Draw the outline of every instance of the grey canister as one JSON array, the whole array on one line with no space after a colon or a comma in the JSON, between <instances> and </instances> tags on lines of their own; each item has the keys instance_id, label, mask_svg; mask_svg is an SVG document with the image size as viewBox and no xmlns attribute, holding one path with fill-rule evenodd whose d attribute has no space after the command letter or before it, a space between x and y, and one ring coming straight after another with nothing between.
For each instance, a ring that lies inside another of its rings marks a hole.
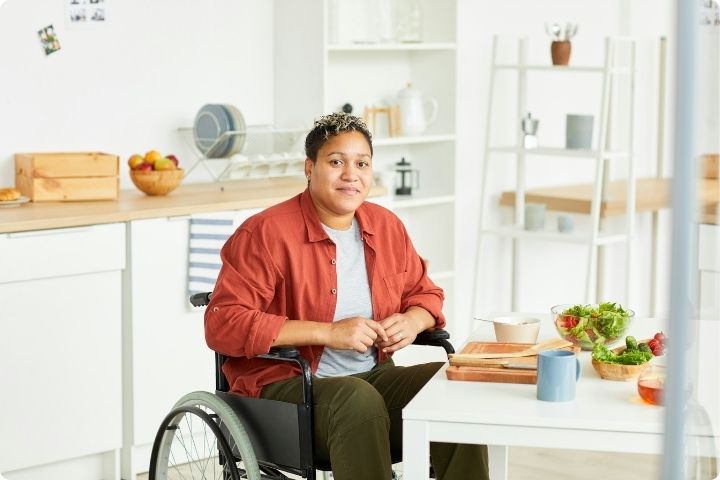
<instances>
[{"instance_id":1,"label":"grey canister","mask_svg":"<svg viewBox=\"0 0 720 480\"><path fill-rule=\"evenodd\" d=\"M593 127L594 117L591 115L566 114L566 148L571 149L591 149L592 145Z\"/></svg>"},{"instance_id":2,"label":"grey canister","mask_svg":"<svg viewBox=\"0 0 720 480\"><path fill-rule=\"evenodd\" d=\"M562 233L572 233L574 226L573 217L569 215L559 215L557 219L558 223L557 222L558 231Z\"/></svg>"},{"instance_id":3,"label":"grey canister","mask_svg":"<svg viewBox=\"0 0 720 480\"><path fill-rule=\"evenodd\" d=\"M545 204L533 203L525 203L524 220L524 226L525 230L543 230L545 223Z\"/></svg>"}]
</instances>

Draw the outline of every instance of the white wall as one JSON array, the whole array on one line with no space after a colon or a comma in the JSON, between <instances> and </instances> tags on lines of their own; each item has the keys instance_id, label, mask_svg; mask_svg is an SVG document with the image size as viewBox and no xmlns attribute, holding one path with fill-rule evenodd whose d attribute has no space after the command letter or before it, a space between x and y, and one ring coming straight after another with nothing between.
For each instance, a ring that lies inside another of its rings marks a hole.
<instances>
[{"instance_id":1,"label":"white wall","mask_svg":"<svg viewBox=\"0 0 720 480\"><path fill-rule=\"evenodd\" d=\"M477 235L476 207L479 201L480 170L484 147L492 39L495 34L525 35L530 41L530 60L549 62L549 38L544 31L544 22L577 22L580 30L573 41L572 64L601 64L603 38L609 35L640 36L636 90L635 155L638 175L651 176L655 174L656 110L657 106L655 37L669 32L670 1L604 2L568 0L541 2L529 0L511 0L502 2L459 0L458 51L458 159L457 194L459 203L473 207L462 210L457 233L460 240L458 264L457 298L458 325L469 324L472 314L510 309L510 242L491 239L484 246L481 279L482 290L476 312L472 311L473 268ZM587 247L563 244L541 243L524 245L521 250L523 266L520 284L519 308L524 311L547 312L553 304L582 302ZM529 105L544 109L539 132L546 141L557 144L564 138L564 115L569 107L561 101L571 99L572 108L591 108L587 103L591 86L582 82L571 86L543 83ZM634 280L630 306L645 315L649 310L649 264L646 260L649 246L650 215L639 217ZM582 167L562 168L541 158L532 168L528 187L592 180L592 163L586 163L585 174ZM624 247L607 250L605 282L608 299L616 299L624 284ZM495 207L500 191L512 188L511 162L496 158L494 165L497 178L489 177L490 205ZM492 138L512 137L514 123L501 123L516 113L512 104L504 114L500 111ZM561 98L557 108L548 108L547 98ZM661 286L669 267L661 258ZM501 213L494 207L497 215L511 215L509 208ZM584 219L576 217L581 226ZM662 245L660 255L667 250ZM459 326L459 337L464 333Z\"/></svg>"},{"instance_id":2,"label":"white wall","mask_svg":"<svg viewBox=\"0 0 720 480\"><path fill-rule=\"evenodd\" d=\"M0 186L14 185L13 156L15 152L38 151L84 151L97 150L119 154L123 163L131 153L157 149L164 153L174 152L187 167L193 162L193 151L177 131L178 127L191 126L195 113L204 103L232 103L242 110L249 124L271 123L273 119L273 2L250 0L107 0L108 24L93 28L71 27L64 20L64 0L7 0L0 8ZM62 46L59 51L46 57L40 45L37 30L53 24ZM133 188L126 169L121 167L121 188ZM204 180L202 169L196 169L188 181Z\"/></svg>"},{"instance_id":3,"label":"white wall","mask_svg":"<svg viewBox=\"0 0 720 480\"><path fill-rule=\"evenodd\" d=\"M186 166L193 161L193 152L176 128L191 125L196 110L206 102L232 102L240 108L250 124L272 123L274 107L273 88L273 2L254 0L206 0L198 3L185 0L108 0L109 24L95 29L70 29L64 20L64 3L59 0L7 0L0 8L0 186L13 184L13 154L20 151L101 150L119 154L123 160L132 153L156 148L164 152L176 152ZM581 28L573 43L572 63L592 63L600 60L602 40L606 35L627 34L650 38L669 31L672 3L647 0L599 2L587 0L557 0L541 2L530 0L458 0L458 30L457 197L463 217L457 223L456 235L460 238L457 256L456 309L460 335L471 317L472 287L480 164L484 138L491 42L494 33L527 35L533 44L532 55L546 56L549 42L543 27L545 21L576 21ZM555 302L573 302L583 294L581 284L566 272L576 272L585 261L585 249L541 245L524 252L526 272L522 280L521 308L527 310L544 311ZM654 175L656 91L654 85L654 59L646 55L638 56L641 72L636 91L637 118L635 146L639 174ZM509 308L509 247L500 244L490 247L480 306L484 311ZM638 255L632 305L642 313L648 312L647 257ZM46 58L38 42L37 29L53 23L63 48ZM540 119L542 134L551 139L562 139L562 108ZM648 246L649 216L639 218L638 243L641 252ZM661 245L659 285L662 293L667 277L667 245ZM609 284L622 286L622 267L608 267L606 277ZM537 172L537 182L553 183L555 173ZM623 249L608 252L607 262L622 262ZM202 169L196 169L188 181L204 181ZM122 188L132 188L126 170L122 169ZM583 88L569 93L582 101ZM510 181L509 171L500 170L503 181ZM493 185L495 199L503 185Z\"/></svg>"}]
</instances>

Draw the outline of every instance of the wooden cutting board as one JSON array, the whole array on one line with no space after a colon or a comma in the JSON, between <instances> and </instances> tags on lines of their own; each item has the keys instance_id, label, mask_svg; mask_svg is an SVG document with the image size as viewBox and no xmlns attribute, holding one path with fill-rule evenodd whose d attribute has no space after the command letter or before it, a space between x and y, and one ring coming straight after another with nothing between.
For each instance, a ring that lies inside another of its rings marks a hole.
<instances>
[{"instance_id":1,"label":"wooden cutting board","mask_svg":"<svg viewBox=\"0 0 720 480\"><path fill-rule=\"evenodd\" d=\"M510 369L499 365L475 366L451 366L446 369L446 375L449 380L459 380L504 383L535 384L537 380L537 370ZM460 353L507 353L519 351L528 348L529 344L488 342L469 342ZM518 365L537 365L537 356L508 358L508 362ZM577 347L571 346L561 349L571 351L576 354L581 350ZM493 359L499 361L503 359Z\"/></svg>"}]
</instances>

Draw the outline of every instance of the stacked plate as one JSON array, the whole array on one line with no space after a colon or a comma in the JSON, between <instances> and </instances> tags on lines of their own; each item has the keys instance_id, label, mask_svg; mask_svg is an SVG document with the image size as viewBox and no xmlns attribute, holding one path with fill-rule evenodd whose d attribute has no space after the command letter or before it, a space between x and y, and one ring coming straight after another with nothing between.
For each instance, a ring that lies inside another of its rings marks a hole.
<instances>
[{"instance_id":1,"label":"stacked plate","mask_svg":"<svg viewBox=\"0 0 720 480\"><path fill-rule=\"evenodd\" d=\"M195 146L208 158L225 158L242 151L246 136L246 126L243 115L235 106L227 104L206 104L200 109L195 117L193 131Z\"/></svg>"}]
</instances>

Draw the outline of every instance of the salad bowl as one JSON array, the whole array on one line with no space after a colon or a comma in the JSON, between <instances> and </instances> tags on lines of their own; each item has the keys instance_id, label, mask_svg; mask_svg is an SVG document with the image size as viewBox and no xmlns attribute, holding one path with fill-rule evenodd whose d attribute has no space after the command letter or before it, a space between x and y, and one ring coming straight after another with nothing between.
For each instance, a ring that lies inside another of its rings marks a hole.
<instances>
[{"instance_id":1,"label":"salad bowl","mask_svg":"<svg viewBox=\"0 0 720 480\"><path fill-rule=\"evenodd\" d=\"M583 350L592 350L593 346L598 343L610 346L621 340L629 327L634 315L632 310L626 309L616 303L608 302L597 305L569 304L557 305L551 308L551 312L554 324L560 336L578 346Z\"/></svg>"}]
</instances>

